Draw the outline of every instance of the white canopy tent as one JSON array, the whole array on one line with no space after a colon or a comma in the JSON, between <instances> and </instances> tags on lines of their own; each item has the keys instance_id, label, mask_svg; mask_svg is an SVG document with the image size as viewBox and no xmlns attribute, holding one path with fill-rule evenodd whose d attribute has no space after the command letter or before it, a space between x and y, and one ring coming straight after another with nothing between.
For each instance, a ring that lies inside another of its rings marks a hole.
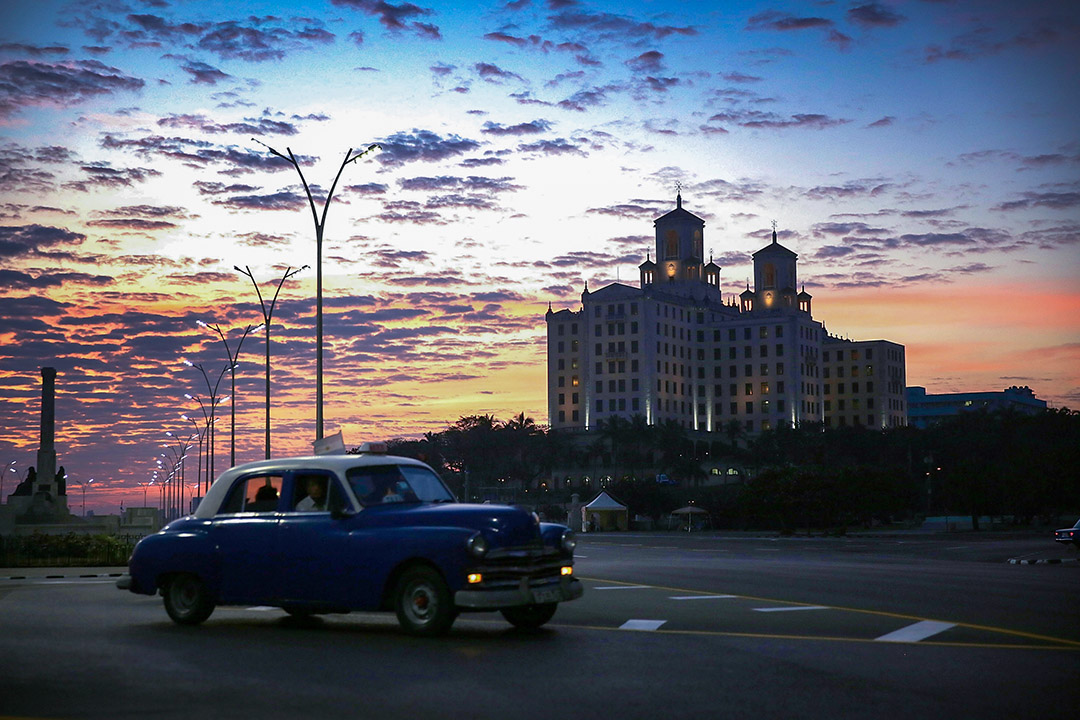
<instances>
[{"instance_id":1,"label":"white canopy tent","mask_svg":"<svg viewBox=\"0 0 1080 720\"><path fill-rule=\"evenodd\" d=\"M613 498L605 491L601 491L593 500L581 508L582 516L582 526L585 531L626 530L628 526L628 508Z\"/></svg>"}]
</instances>

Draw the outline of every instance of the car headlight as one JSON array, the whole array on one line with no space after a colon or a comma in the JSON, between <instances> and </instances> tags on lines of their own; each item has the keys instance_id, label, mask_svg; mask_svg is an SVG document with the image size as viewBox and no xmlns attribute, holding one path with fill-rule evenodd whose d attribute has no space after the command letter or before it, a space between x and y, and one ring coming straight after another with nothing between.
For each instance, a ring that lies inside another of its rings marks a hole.
<instances>
[{"instance_id":1,"label":"car headlight","mask_svg":"<svg viewBox=\"0 0 1080 720\"><path fill-rule=\"evenodd\" d=\"M469 553L478 558L484 557L489 549L487 541L480 532L476 532L466 540L466 547Z\"/></svg>"},{"instance_id":2,"label":"car headlight","mask_svg":"<svg viewBox=\"0 0 1080 720\"><path fill-rule=\"evenodd\" d=\"M563 532L560 541L560 546L563 551L569 554L573 554L577 542L575 533L568 529Z\"/></svg>"}]
</instances>

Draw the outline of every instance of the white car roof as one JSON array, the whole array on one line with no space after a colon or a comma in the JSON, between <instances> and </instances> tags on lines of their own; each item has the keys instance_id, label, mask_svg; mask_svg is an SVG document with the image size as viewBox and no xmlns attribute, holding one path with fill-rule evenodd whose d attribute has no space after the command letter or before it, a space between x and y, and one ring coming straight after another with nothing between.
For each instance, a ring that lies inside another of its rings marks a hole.
<instances>
[{"instance_id":1,"label":"white car roof","mask_svg":"<svg viewBox=\"0 0 1080 720\"><path fill-rule=\"evenodd\" d=\"M364 453L290 457L256 461L239 465L225 471L214 481L194 513L194 517L211 518L224 499L234 480L239 476L263 472L285 472L297 470L325 470L333 472L343 478L348 469L371 465L412 465L432 469L427 464L412 458L376 453Z\"/></svg>"}]
</instances>

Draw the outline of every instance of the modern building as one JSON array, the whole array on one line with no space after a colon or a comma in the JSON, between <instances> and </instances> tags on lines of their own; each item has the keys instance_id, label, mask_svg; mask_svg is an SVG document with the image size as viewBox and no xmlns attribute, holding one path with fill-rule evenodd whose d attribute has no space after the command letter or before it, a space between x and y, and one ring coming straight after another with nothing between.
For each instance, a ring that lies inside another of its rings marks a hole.
<instances>
[{"instance_id":1,"label":"modern building","mask_svg":"<svg viewBox=\"0 0 1080 720\"><path fill-rule=\"evenodd\" d=\"M884 427L906 424L904 346L882 340L855 343L830 337L822 323L812 316L812 295L798 288L797 255L779 243L774 229L771 243L753 253L754 285L727 303L721 293L721 268L703 253L704 220L683 208L680 194L675 209L655 220L655 262L651 252L640 266L639 286L615 283L594 291L584 288L580 310L547 311L549 424L553 430L591 430L608 418L642 415L650 425L672 420L695 432L730 432L735 422L740 433L752 433L807 422ZM844 373L844 386L825 387L827 366L831 374ZM849 381L851 361L857 363L855 386Z\"/></svg>"},{"instance_id":2,"label":"modern building","mask_svg":"<svg viewBox=\"0 0 1080 720\"><path fill-rule=\"evenodd\" d=\"M906 393L910 424L917 427L925 428L943 419L957 415L962 412L977 410L996 411L1006 409L1025 414L1036 414L1047 409L1047 402L1036 398L1033 390L1026 386L1013 386L1000 391L928 394L925 387L913 386L906 388Z\"/></svg>"}]
</instances>

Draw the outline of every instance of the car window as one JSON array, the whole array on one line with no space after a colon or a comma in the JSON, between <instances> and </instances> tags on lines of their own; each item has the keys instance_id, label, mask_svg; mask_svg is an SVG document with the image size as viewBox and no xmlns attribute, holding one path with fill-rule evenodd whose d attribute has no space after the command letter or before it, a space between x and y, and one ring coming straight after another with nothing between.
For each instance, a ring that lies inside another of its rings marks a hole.
<instances>
[{"instance_id":1,"label":"car window","mask_svg":"<svg viewBox=\"0 0 1080 720\"><path fill-rule=\"evenodd\" d=\"M452 501L453 497L434 473L426 468L417 466L397 465L372 465L352 468L347 473L348 482L356 495L364 506L392 503L409 502L429 502Z\"/></svg>"},{"instance_id":2,"label":"car window","mask_svg":"<svg viewBox=\"0 0 1080 720\"><path fill-rule=\"evenodd\" d=\"M294 512L328 512L345 510L350 506L342 489L336 480L328 473L319 471L295 472L293 478L293 501L290 506Z\"/></svg>"},{"instance_id":3,"label":"car window","mask_svg":"<svg viewBox=\"0 0 1080 720\"><path fill-rule=\"evenodd\" d=\"M217 514L224 514L244 512L273 512L277 510L283 482L282 476L266 474L246 477L238 481L234 486Z\"/></svg>"}]
</instances>

